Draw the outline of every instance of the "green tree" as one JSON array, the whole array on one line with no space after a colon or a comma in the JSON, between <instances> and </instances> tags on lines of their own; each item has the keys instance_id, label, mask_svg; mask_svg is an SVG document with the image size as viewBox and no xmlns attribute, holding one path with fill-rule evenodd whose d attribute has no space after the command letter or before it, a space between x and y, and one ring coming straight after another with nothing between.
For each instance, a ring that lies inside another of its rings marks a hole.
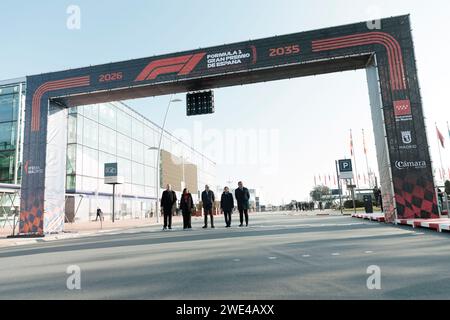
<instances>
[{"instance_id":1,"label":"green tree","mask_svg":"<svg viewBox=\"0 0 450 320\"><path fill-rule=\"evenodd\" d=\"M322 201L323 197L331 195L330 190L327 186L321 185L318 186L314 187L314 188L310 193L311 198L315 201Z\"/></svg>"}]
</instances>

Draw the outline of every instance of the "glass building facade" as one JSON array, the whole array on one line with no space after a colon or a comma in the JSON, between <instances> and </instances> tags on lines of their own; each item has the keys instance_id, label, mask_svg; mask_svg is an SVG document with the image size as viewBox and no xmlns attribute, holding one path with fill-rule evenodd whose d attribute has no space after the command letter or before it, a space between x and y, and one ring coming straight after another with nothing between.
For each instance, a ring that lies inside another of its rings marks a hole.
<instances>
[{"instance_id":1,"label":"glass building facade","mask_svg":"<svg viewBox=\"0 0 450 320\"><path fill-rule=\"evenodd\" d=\"M69 109L67 124L66 201L66 217L68 221L87 221L95 218L97 208L101 208L106 218L112 213L112 186L104 183L104 163L117 163L119 173L124 179L124 184L116 186L115 214L117 219L142 218L154 216L156 204L156 185L157 151L150 149L158 146L162 128L121 102L116 102L76 107ZM0 183L20 183L21 143L22 132L21 121L23 114L25 81L0 83ZM162 149L178 157L182 157L188 163L196 166L198 186L206 184L215 185L215 163L166 131L163 132ZM195 199L198 199L198 190L191 190ZM163 175L160 171L160 182Z\"/></svg>"},{"instance_id":2,"label":"glass building facade","mask_svg":"<svg viewBox=\"0 0 450 320\"><path fill-rule=\"evenodd\" d=\"M12 184L16 184L20 183L20 176L21 172L20 167L22 134L23 130L22 126L24 98L25 94L25 79L17 79L10 81L0 81L0 183Z\"/></svg>"},{"instance_id":3,"label":"glass building facade","mask_svg":"<svg viewBox=\"0 0 450 320\"><path fill-rule=\"evenodd\" d=\"M157 151L150 149L158 146L161 133L161 128L124 104L120 102L82 106L69 110L68 123L67 167L66 188L68 193L83 195L82 199L74 199L73 206L76 210L78 200L80 207L74 216L83 220L94 217L99 206L106 215L110 214L112 209L111 197L112 186L104 183L104 163L118 163L118 175L124 177L124 184L116 186L116 204L119 217L128 218L138 218L151 216L155 209L156 189ZM163 132L162 149L177 156L181 156L197 166L197 180L199 185L208 183L214 185L215 179L215 164L210 160L167 132ZM197 195L197 190L191 190L192 194ZM88 218L84 215L89 212Z\"/></svg>"}]
</instances>

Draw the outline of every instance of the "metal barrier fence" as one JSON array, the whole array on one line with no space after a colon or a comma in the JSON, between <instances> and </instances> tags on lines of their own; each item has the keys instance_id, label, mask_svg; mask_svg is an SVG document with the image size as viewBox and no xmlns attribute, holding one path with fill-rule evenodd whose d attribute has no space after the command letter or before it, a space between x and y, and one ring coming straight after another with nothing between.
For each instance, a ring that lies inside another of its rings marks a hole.
<instances>
[{"instance_id":1,"label":"metal barrier fence","mask_svg":"<svg viewBox=\"0 0 450 320\"><path fill-rule=\"evenodd\" d=\"M0 229L11 229L12 235L15 235L18 224L19 217L20 211L20 185L4 184L0 184Z\"/></svg>"}]
</instances>

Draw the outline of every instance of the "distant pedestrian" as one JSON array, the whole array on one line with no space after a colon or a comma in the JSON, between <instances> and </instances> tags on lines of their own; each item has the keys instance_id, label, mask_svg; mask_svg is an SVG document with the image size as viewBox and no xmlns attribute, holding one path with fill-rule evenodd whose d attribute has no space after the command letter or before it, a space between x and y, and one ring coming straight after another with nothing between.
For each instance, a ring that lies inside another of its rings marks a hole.
<instances>
[{"instance_id":1,"label":"distant pedestrian","mask_svg":"<svg viewBox=\"0 0 450 320\"><path fill-rule=\"evenodd\" d=\"M383 203L382 191L380 187L379 192L379 200L381 211L382 212L384 212Z\"/></svg>"},{"instance_id":2,"label":"distant pedestrian","mask_svg":"<svg viewBox=\"0 0 450 320\"><path fill-rule=\"evenodd\" d=\"M246 226L248 226L248 219L249 221L248 214L250 196L249 191L248 189L244 187L242 182L238 182L238 189L235 190L235 197L237 202L238 208L240 215L240 223L239 227L243 227L244 215L245 217Z\"/></svg>"},{"instance_id":3,"label":"distant pedestrian","mask_svg":"<svg viewBox=\"0 0 450 320\"><path fill-rule=\"evenodd\" d=\"M94 221L98 221L98 218L100 218L100 221L104 221L103 213L101 209L98 206L96 213L96 220Z\"/></svg>"},{"instance_id":4,"label":"distant pedestrian","mask_svg":"<svg viewBox=\"0 0 450 320\"><path fill-rule=\"evenodd\" d=\"M381 194L380 190L376 185L373 190L373 194L375 199L376 205L377 207L380 206L380 198Z\"/></svg>"},{"instance_id":5,"label":"distant pedestrian","mask_svg":"<svg viewBox=\"0 0 450 320\"><path fill-rule=\"evenodd\" d=\"M215 228L214 226L213 211L213 207L215 199L214 193L210 190L208 184L207 186L206 184L205 189L202 193L202 200L204 212L204 224L203 228L206 229L208 226L208 215L210 215L211 221L211 228Z\"/></svg>"},{"instance_id":6,"label":"distant pedestrian","mask_svg":"<svg viewBox=\"0 0 450 320\"><path fill-rule=\"evenodd\" d=\"M442 211L442 206L444 198L444 195L441 189L439 188L438 187L437 191L439 206L441 209Z\"/></svg>"},{"instance_id":7,"label":"distant pedestrian","mask_svg":"<svg viewBox=\"0 0 450 320\"><path fill-rule=\"evenodd\" d=\"M181 197L180 204L180 209L182 213L183 219L183 228L184 230L192 228L191 223L191 217L194 206L193 199L191 194L187 188L185 188Z\"/></svg>"},{"instance_id":8,"label":"distant pedestrian","mask_svg":"<svg viewBox=\"0 0 450 320\"><path fill-rule=\"evenodd\" d=\"M226 227L230 229L231 225L232 212L234 208L234 202L233 195L229 192L229 188L225 187L223 193L221 197L221 210L224 215L226 224Z\"/></svg>"},{"instance_id":9,"label":"distant pedestrian","mask_svg":"<svg viewBox=\"0 0 450 320\"><path fill-rule=\"evenodd\" d=\"M165 191L163 193L161 199L161 208L163 212L164 218L164 225L163 230L169 229L170 231L172 228L172 217L174 213L176 205L177 199L176 193L173 191L171 185L168 184Z\"/></svg>"}]
</instances>

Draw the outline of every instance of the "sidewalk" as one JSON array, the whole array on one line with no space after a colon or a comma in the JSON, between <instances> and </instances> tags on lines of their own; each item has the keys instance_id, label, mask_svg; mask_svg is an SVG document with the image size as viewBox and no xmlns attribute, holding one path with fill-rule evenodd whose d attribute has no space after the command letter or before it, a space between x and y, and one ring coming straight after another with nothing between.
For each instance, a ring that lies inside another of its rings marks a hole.
<instances>
[{"instance_id":1,"label":"sidewalk","mask_svg":"<svg viewBox=\"0 0 450 320\"><path fill-rule=\"evenodd\" d=\"M4 228L0 228L0 248L23 245L34 244L40 242L48 242L58 240L70 239L91 236L98 236L106 233L121 232L125 232L131 229L142 228L154 226L158 226L162 227L164 219L162 216L160 219L160 223L156 223L156 218L136 219L117 220L113 223L111 220L105 221L101 224L100 221L79 222L71 223L66 223L64 226L64 233L48 235L42 238L17 238L9 239L8 236L12 235L12 228L8 226ZM183 223L182 215L172 217L172 225L175 227L181 227ZM192 216L192 221L203 221L203 216ZM215 215L215 219L221 219L222 215ZM250 215L257 214L253 212L248 214ZM17 235L18 226L15 230Z\"/></svg>"},{"instance_id":2,"label":"sidewalk","mask_svg":"<svg viewBox=\"0 0 450 320\"><path fill-rule=\"evenodd\" d=\"M12 228L8 225L4 228L0 228L0 248L12 246L32 244L39 242L45 242L57 240L76 238L86 236L93 236L116 231L125 231L129 229L149 227L152 226L162 226L164 217L160 217L160 223L156 223L156 218L140 219L117 220L113 223L112 221L103 221L102 225L99 221L80 222L70 223L66 223L64 227L64 232L52 235L47 235L43 238L32 239L26 238L16 238L12 239L6 238L12 234ZM174 216L171 222L175 225L179 225L182 224L182 215L178 216ZM16 229L16 235L17 233L17 228Z\"/></svg>"}]
</instances>

